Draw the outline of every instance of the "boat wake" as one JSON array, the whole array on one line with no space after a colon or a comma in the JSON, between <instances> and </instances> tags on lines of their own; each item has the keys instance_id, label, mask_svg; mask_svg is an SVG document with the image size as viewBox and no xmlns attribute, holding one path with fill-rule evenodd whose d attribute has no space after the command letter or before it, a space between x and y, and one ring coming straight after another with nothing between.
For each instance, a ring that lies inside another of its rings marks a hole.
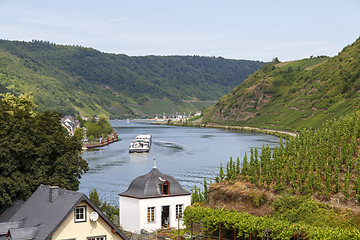
<instances>
[{"instance_id":1,"label":"boat wake","mask_svg":"<svg viewBox=\"0 0 360 240\"><path fill-rule=\"evenodd\" d=\"M154 141L154 144L157 146L166 148L170 149L175 152L180 152L186 150L188 147L185 145L179 143L164 141L155 140L157 141Z\"/></svg>"}]
</instances>

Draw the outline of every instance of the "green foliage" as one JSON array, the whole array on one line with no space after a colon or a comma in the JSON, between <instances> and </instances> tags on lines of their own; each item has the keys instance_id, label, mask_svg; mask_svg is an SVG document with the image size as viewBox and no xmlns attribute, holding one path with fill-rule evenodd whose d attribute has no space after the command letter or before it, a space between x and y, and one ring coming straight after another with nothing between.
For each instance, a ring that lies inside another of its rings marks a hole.
<instances>
[{"instance_id":1,"label":"green foliage","mask_svg":"<svg viewBox=\"0 0 360 240\"><path fill-rule=\"evenodd\" d=\"M286 191L297 194L316 194L328 200L331 195L341 192L345 200L349 199L352 196L359 200L359 170L358 152L360 147L360 112L334 120L325 122L321 128L313 130L311 129L304 129L298 133L296 137L289 140L284 144L282 139L272 152L268 145L263 145L260 156L256 148L251 148L250 162L248 167L246 155L245 155L242 166L242 170L240 175L242 179L248 179L251 183L280 192ZM233 171L231 167L228 167L226 175L228 181ZM227 164L227 166L232 166L232 158Z\"/></svg>"},{"instance_id":2,"label":"green foliage","mask_svg":"<svg viewBox=\"0 0 360 240\"><path fill-rule=\"evenodd\" d=\"M234 181L237 177L236 163L232 160L232 157L230 157L230 161L228 162L227 163L227 167L225 180L230 180Z\"/></svg>"},{"instance_id":3,"label":"green foliage","mask_svg":"<svg viewBox=\"0 0 360 240\"><path fill-rule=\"evenodd\" d=\"M252 73L262 66L263 62L240 60L229 60L221 58L192 56L159 56L131 57L121 54L106 54L91 48L57 45L47 42L39 41L25 42L0 40L0 91L16 93L32 92L40 110L58 110L64 115L83 115L90 116L101 113L114 117L133 117L139 114L144 115L159 113L177 111L199 111L204 107L208 107L210 103L203 105L202 101L215 101L245 79ZM190 100L198 103L194 104L182 100Z\"/></svg>"},{"instance_id":4,"label":"green foliage","mask_svg":"<svg viewBox=\"0 0 360 240\"><path fill-rule=\"evenodd\" d=\"M101 200L99 196L96 189L92 189L94 190L90 191L89 196L90 201L102 211L113 223L118 224L119 224L119 207L117 206L113 206L105 201Z\"/></svg>"},{"instance_id":5,"label":"green foliage","mask_svg":"<svg viewBox=\"0 0 360 240\"><path fill-rule=\"evenodd\" d=\"M216 104L203 112L202 123L210 123L278 129L294 130L298 131L305 127L320 127L323 122L352 113L360 107L360 54L359 50L360 40L358 40L346 48L336 56L332 58L321 56L296 61L279 63L268 63L229 93L221 98Z\"/></svg>"},{"instance_id":6,"label":"green foliage","mask_svg":"<svg viewBox=\"0 0 360 240\"><path fill-rule=\"evenodd\" d=\"M225 179L225 175L223 169L222 163L220 164L219 175L219 180L222 181Z\"/></svg>"},{"instance_id":7,"label":"green foliage","mask_svg":"<svg viewBox=\"0 0 360 240\"><path fill-rule=\"evenodd\" d=\"M291 223L297 223L308 224L315 227L341 227L349 229L358 227L349 222L350 218L346 212L342 212L338 210L331 208L325 204L319 203L314 200L308 196L295 197L289 196L283 196L283 197L276 199L272 204L274 208L274 212L273 217L280 220L284 221L288 221Z\"/></svg>"},{"instance_id":8,"label":"green foliage","mask_svg":"<svg viewBox=\"0 0 360 240\"><path fill-rule=\"evenodd\" d=\"M275 63L280 63L279 59L277 58L279 57L274 57L276 58L273 58L272 62Z\"/></svg>"},{"instance_id":9,"label":"green foliage","mask_svg":"<svg viewBox=\"0 0 360 240\"><path fill-rule=\"evenodd\" d=\"M92 117L88 120L81 120L81 125L86 128L86 134L89 140L89 141L93 141L98 140L101 138L105 138L110 134L112 133L113 129L111 125L107 116L103 114L99 115L98 120L94 117Z\"/></svg>"},{"instance_id":10,"label":"green foliage","mask_svg":"<svg viewBox=\"0 0 360 240\"><path fill-rule=\"evenodd\" d=\"M208 187L207 183L206 178L204 178L203 187L204 191L203 189L203 201L206 202L208 201Z\"/></svg>"},{"instance_id":11,"label":"green foliage","mask_svg":"<svg viewBox=\"0 0 360 240\"><path fill-rule=\"evenodd\" d=\"M71 190L78 190L80 177L82 173L88 170L88 164L80 157L81 145L80 140L75 137L70 137L60 122L61 115L59 113L47 111L43 113L37 112L31 96L27 94L21 95L17 98L9 94L5 94L0 101L0 173L0 212L12 204L13 200L26 200L37 189L40 184L54 185Z\"/></svg>"},{"instance_id":12,"label":"green foliage","mask_svg":"<svg viewBox=\"0 0 360 240\"><path fill-rule=\"evenodd\" d=\"M267 200L266 194L262 193L251 193L249 196L251 200L251 203L253 207L259 207L263 205L267 202L268 198Z\"/></svg>"},{"instance_id":13,"label":"green foliage","mask_svg":"<svg viewBox=\"0 0 360 240\"><path fill-rule=\"evenodd\" d=\"M240 173L240 160L238 156L237 158L235 171L235 175L241 174Z\"/></svg>"},{"instance_id":14,"label":"green foliage","mask_svg":"<svg viewBox=\"0 0 360 240\"><path fill-rule=\"evenodd\" d=\"M191 204L197 203L200 202L208 202L208 184L206 178L204 178L203 187L203 191L200 190L202 189L197 188L196 184L194 187L195 188L190 191L192 191L191 200ZM211 178L210 180L210 185L211 183Z\"/></svg>"},{"instance_id":15,"label":"green foliage","mask_svg":"<svg viewBox=\"0 0 360 240\"><path fill-rule=\"evenodd\" d=\"M187 120L189 120L189 122L195 121L202 118L202 116L200 115L198 115L196 116L191 117Z\"/></svg>"},{"instance_id":16,"label":"green foliage","mask_svg":"<svg viewBox=\"0 0 360 240\"><path fill-rule=\"evenodd\" d=\"M248 173L249 169L248 168L248 164L247 155L246 152L243 159L241 171L242 175L246 176Z\"/></svg>"},{"instance_id":17,"label":"green foliage","mask_svg":"<svg viewBox=\"0 0 360 240\"><path fill-rule=\"evenodd\" d=\"M99 207L103 204L102 203L98 194L98 193L96 189L92 189L94 190L91 190L89 194L89 198L92 203L99 208L101 208Z\"/></svg>"},{"instance_id":18,"label":"green foliage","mask_svg":"<svg viewBox=\"0 0 360 240\"><path fill-rule=\"evenodd\" d=\"M84 137L84 129L82 128L77 128L74 133L74 137L79 141L81 141Z\"/></svg>"},{"instance_id":19,"label":"green foliage","mask_svg":"<svg viewBox=\"0 0 360 240\"><path fill-rule=\"evenodd\" d=\"M236 228L237 238L262 238L265 231L268 232L271 239L360 239L360 233L358 226L349 224L350 216L342 216L341 214L329 209L325 206L314 201L309 198L299 198L285 197L274 202L275 212L273 216L258 217L244 212L239 212L220 209L207 208L199 206L194 206L186 208L184 215L184 223L189 231L194 223L200 223L203 229L204 235L218 235L217 232L220 225L226 228Z\"/></svg>"},{"instance_id":20,"label":"green foliage","mask_svg":"<svg viewBox=\"0 0 360 240\"><path fill-rule=\"evenodd\" d=\"M191 198L191 204L192 204L199 202L203 202L204 201L204 197L203 194L200 189L199 190L195 184L194 189L191 190L192 193Z\"/></svg>"}]
</instances>

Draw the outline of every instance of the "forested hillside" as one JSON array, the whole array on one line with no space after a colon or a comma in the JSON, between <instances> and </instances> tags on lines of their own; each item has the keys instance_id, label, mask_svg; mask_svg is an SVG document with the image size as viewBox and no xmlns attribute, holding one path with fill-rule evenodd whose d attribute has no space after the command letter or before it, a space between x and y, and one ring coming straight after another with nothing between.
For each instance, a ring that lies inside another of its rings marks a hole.
<instances>
[{"instance_id":1,"label":"forested hillside","mask_svg":"<svg viewBox=\"0 0 360 240\"><path fill-rule=\"evenodd\" d=\"M101 113L105 113L113 117L141 116L165 112L199 110L217 100L262 66L263 62L242 60L230 60L222 58L191 56L157 56L131 57L120 54L111 54L103 53L94 49L76 46L64 46L41 41L23 42L0 40L0 92L10 92L18 95L25 92L32 92L36 103L40 110L56 110L66 114L92 115Z\"/></svg>"},{"instance_id":2,"label":"forested hillside","mask_svg":"<svg viewBox=\"0 0 360 240\"><path fill-rule=\"evenodd\" d=\"M297 61L280 63L276 61L265 65L241 84L232 90L228 95L224 96L213 106L204 112L203 123L217 123L231 125L249 126L265 128L296 130L306 127L319 127L326 120L334 119L352 112L358 108L360 103L360 38L356 42L346 47L337 56L330 58L324 56L314 57Z\"/></svg>"}]
</instances>

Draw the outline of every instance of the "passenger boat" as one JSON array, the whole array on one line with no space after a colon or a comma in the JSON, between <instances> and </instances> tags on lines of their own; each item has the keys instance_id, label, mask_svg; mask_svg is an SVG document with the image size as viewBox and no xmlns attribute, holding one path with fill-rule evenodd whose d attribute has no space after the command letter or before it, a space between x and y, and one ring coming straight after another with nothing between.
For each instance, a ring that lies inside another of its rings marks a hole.
<instances>
[{"instance_id":1,"label":"passenger boat","mask_svg":"<svg viewBox=\"0 0 360 240\"><path fill-rule=\"evenodd\" d=\"M129 147L129 153L138 152L136 153L145 152L149 152L151 147L152 141L152 136L150 135L145 134L143 135L139 135L134 138Z\"/></svg>"}]
</instances>

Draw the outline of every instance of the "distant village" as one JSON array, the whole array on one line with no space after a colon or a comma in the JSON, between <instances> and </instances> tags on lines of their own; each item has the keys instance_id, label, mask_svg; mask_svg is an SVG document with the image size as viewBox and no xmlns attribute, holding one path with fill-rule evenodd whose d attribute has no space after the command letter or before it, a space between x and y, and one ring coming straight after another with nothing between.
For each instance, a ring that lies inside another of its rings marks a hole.
<instances>
[{"instance_id":1,"label":"distant village","mask_svg":"<svg viewBox=\"0 0 360 240\"><path fill-rule=\"evenodd\" d=\"M170 120L171 121L181 121L189 118L192 117L200 116L202 112L197 112L192 115L193 114L186 114L185 111L182 115L179 111L171 115L162 114L157 114L151 119L147 119L157 122L166 122ZM80 122L73 116L66 116L61 119L61 124L66 128L69 133L70 136L73 136L76 129L81 127L80 126ZM86 121L89 118L85 117L81 118Z\"/></svg>"},{"instance_id":2,"label":"distant village","mask_svg":"<svg viewBox=\"0 0 360 240\"><path fill-rule=\"evenodd\" d=\"M79 120L78 120L73 116L66 116L62 118L61 119L61 123L67 130L70 136L73 136L75 132L76 129L80 128L81 125L80 124Z\"/></svg>"},{"instance_id":3,"label":"distant village","mask_svg":"<svg viewBox=\"0 0 360 240\"><path fill-rule=\"evenodd\" d=\"M171 115L167 115L164 113L163 115L157 114L155 116L153 120L160 122L164 122L169 120L172 121L179 121L187 119L191 117L201 116L201 112L197 112L193 114L186 114L185 111L182 115L180 112L177 112Z\"/></svg>"}]
</instances>

